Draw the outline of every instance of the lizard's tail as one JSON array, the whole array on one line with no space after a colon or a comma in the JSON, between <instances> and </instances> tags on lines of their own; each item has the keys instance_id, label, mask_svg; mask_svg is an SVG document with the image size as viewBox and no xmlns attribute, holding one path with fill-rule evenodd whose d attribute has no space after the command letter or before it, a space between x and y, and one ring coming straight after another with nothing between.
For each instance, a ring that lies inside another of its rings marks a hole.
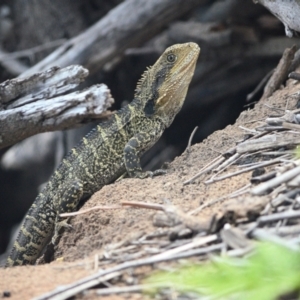
<instances>
[{"instance_id":1,"label":"lizard's tail","mask_svg":"<svg viewBox=\"0 0 300 300\"><path fill-rule=\"evenodd\" d=\"M6 262L6 267L16 266L19 265L34 264L37 258L41 255L42 251L51 238L54 230L54 225L56 214L52 211L44 209L44 210L37 209L36 201L32 205L27 214L20 229L16 240L11 251L9 256ZM42 202L46 209L45 201ZM44 197L41 194L38 198Z\"/></svg>"}]
</instances>

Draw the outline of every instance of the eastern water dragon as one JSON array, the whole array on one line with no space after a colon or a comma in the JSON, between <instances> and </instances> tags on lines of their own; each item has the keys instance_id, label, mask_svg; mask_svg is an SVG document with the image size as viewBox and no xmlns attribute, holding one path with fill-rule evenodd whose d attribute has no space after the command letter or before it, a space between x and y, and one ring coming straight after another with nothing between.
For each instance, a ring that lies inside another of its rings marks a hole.
<instances>
[{"instance_id":1,"label":"eastern water dragon","mask_svg":"<svg viewBox=\"0 0 300 300\"><path fill-rule=\"evenodd\" d=\"M187 43L174 45L166 49L154 65L145 72L137 85L134 100L116 113L106 122L99 125L89 134L83 138L80 144L72 150L62 162L42 191L37 197L26 215L10 254L7 260L6 266L34 264L52 238L52 243L61 222L59 214L76 210L80 201L89 197L104 186L113 182L126 172L131 177L143 178L164 173L160 170L143 172L140 163L140 157L147 150L159 139L165 129L170 126L174 118L183 105L190 82L193 76L200 49L196 43Z\"/></svg>"}]
</instances>

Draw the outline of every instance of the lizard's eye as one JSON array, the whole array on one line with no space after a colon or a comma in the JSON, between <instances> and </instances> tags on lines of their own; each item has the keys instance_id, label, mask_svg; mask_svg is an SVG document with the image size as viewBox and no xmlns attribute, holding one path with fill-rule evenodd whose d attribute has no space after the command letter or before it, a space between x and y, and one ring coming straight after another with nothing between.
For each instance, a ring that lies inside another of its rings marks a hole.
<instances>
[{"instance_id":1,"label":"lizard's eye","mask_svg":"<svg viewBox=\"0 0 300 300\"><path fill-rule=\"evenodd\" d=\"M167 61L171 63L175 62L176 58L177 58L176 55L172 54L168 54L167 59Z\"/></svg>"}]
</instances>

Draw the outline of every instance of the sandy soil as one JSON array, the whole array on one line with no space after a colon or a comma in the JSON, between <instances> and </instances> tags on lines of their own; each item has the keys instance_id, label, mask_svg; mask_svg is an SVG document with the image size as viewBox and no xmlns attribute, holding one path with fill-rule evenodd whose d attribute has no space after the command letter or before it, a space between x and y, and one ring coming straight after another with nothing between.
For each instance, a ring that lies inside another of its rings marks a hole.
<instances>
[{"instance_id":1,"label":"sandy soil","mask_svg":"<svg viewBox=\"0 0 300 300\"><path fill-rule=\"evenodd\" d=\"M241 140L247 132L238 127L254 128L268 116L275 113L268 106L285 109L295 109L297 99L294 95L299 89L299 84L289 80L288 87L278 91L271 98L259 103L253 110L243 111L236 123L216 132L207 138L203 143L192 146L189 155L185 152L167 167L168 174L150 179L125 179L107 186L92 196L90 200L85 203L81 210L101 205L109 206L118 204L122 201L140 201L163 204L166 198L186 212L194 209L207 202L233 192L249 183L250 172L208 185L203 183L211 174L206 175L198 179L192 184L183 186L183 182L193 176L205 165L221 153L236 145L237 141ZM10 299L29 299L50 291L59 286L70 283L96 272L94 265L94 258L96 254L101 256L109 246L133 239L143 234L157 230L153 225L154 210L135 208L123 208L107 210L96 210L70 218L73 230L64 233L61 239L55 254L56 261L46 265L26 266L0 270L0 296L5 292L10 294ZM226 201L222 201L204 209L198 216L202 218L216 214L226 206ZM77 299L96 299L94 292L79 295ZM143 299L137 294L131 294L131 299ZM124 299L125 296L112 296L108 299ZM238 166L232 166L230 172L236 170ZM144 273L144 276L152 269L148 268Z\"/></svg>"}]
</instances>

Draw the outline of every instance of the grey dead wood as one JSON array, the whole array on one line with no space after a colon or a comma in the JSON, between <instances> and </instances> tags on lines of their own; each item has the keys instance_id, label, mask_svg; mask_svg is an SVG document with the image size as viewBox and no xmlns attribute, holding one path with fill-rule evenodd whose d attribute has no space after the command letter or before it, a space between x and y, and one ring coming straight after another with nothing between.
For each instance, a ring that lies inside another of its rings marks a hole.
<instances>
[{"instance_id":1,"label":"grey dead wood","mask_svg":"<svg viewBox=\"0 0 300 300\"><path fill-rule=\"evenodd\" d=\"M293 1L277 0L256 0L253 2L258 3L259 3L264 6L272 13L284 24L285 28L286 35L291 38L294 34L294 30L300 32L300 25L298 21L299 20L300 10L300 2L297 0Z\"/></svg>"},{"instance_id":2,"label":"grey dead wood","mask_svg":"<svg viewBox=\"0 0 300 300\"><path fill-rule=\"evenodd\" d=\"M283 135L275 135L277 134L269 135L265 136L257 139L246 141L238 145L237 146L237 152L241 154L260 150L272 148L277 148L287 146L295 146L299 144L300 144L300 136L297 134L287 133Z\"/></svg>"},{"instance_id":3,"label":"grey dead wood","mask_svg":"<svg viewBox=\"0 0 300 300\"><path fill-rule=\"evenodd\" d=\"M300 231L300 224L296 224L296 225L287 226L283 226L278 228L270 228L269 231L274 234L278 234L278 235L283 237L285 236L294 235L298 235L299 237Z\"/></svg>"},{"instance_id":4,"label":"grey dead wood","mask_svg":"<svg viewBox=\"0 0 300 300\"><path fill-rule=\"evenodd\" d=\"M190 230L195 233L204 232L209 232L213 223L213 216L198 218L184 212L176 206L172 205L164 205L163 210L165 214L165 218L164 219L160 213L154 215L153 222L153 226L162 226L175 227L178 225L182 225L176 229L171 233L175 234L179 234L177 233L185 228L191 229Z\"/></svg>"},{"instance_id":5,"label":"grey dead wood","mask_svg":"<svg viewBox=\"0 0 300 300\"><path fill-rule=\"evenodd\" d=\"M43 132L69 128L88 121L99 118L104 111L113 103L109 89L103 84L98 84L81 91L73 92L65 95L61 95L78 86L88 75L88 71L81 66L74 65L62 69L54 67L44 72L37 73L27 77L8 80L0 84L0 148L8 146L35 134Z\"/></svg>"},{"instance_id":6,"label":"grey dead wood","mask_svg":"<svg viewBox=\"0 0 300 300\"><path fill-rule=\"evenodd\" d=\"M258 228L254 230L251 235L255 238L261 241L270 242L274 243L275 244L280 245L286 248L288 248L294 251L299 251L299 246L290 241L287 240L280 237L279 236L272 233L269 230L265 229Z\"/></svg>"},{"instance_id":7,"label":"grey dead wood","mask_svg":"<svg viewBox=\"0 0 300 300\"><path fill-rule=\"evenodd\" d=\"M269 202L270 201L270 197L266 196L262 197L244 196L242 196L227 202L224 206L220 215L220 217L226 216L230 214L232 219L244 218L248 218L252 216L258 216L260 213Z\"/></svg>"},{"instance_id":8,"label":"grey dead wood","mask_svg":"<svg viewBox=\"0 0 300 300\"><path fill-rule=\"evenodd\" d=\"M66 299L88 288L95 286L103 281L103 277L108 275L114 273L130 268L135 268L141 266L146 265L188 257L196 255L205 254L215 251L220 250L223 244L211 245L210 246L198 249L193 249L195 248L206 245L209 243L216 242L218 239L217 235L209 235L211 236L199 237L196 238L191 242L182 246L177 247L160 254L145 258L125 262L107 269L105 270L101 270L95 274L84 278L71 284L58 288L50 292L35 298L35 300Z\"/></svg>"},{"instance_id":9,"label":"grey dead wood","mask_svg":"<svg viewBox=\"0 0 300 300\"><path fill-rule=\"evenodd\" d=\"M234 176L254 170L258 168L267 166L281 162L281 159L272 159L274 160L266 161L259 163L253 166L248 167L238 171L236 171L232 173L217 177L215 177L205 181L204 183L207 184L211 184L218 181L221 181L228 178L234 177Z\"/></svg>"},{"instance_id":10,"label":"grey dead wood","mask_svg":"<svg viewBox=\"0 0 300 300\"><path fill-rule=\"evenodd\" d=\"M300 110L298 109L294 110L287 110L283 116L277 117L268 117L266 120L267 124L274 126L283 125L283 124L285 125L285 129L286 128L290 129L287 126L292 126L292 124L288 125L289 124L284 124L286 121L288 123L300 124ZM292 127L292 129L299 128L299 127L295 126L297 127Z\"/></svg>"},{"instance_id":11,"label":"grey dead wood","mask_svg":"<svg viewBox=\"0 0 300 300\"><path fill-rule=\"evenodd\" d=\"M276 172L274 171L270 172L269 173L254 177L253 177L250 179L251 183L259 183L264 182L273 178L276 176Z\"/></svg>"},{"instance_id":12,"label":"grey dead wood","mask_svg":"<svg viewBox=\"0 0 300 300\"><path fill-rule=\"evenodd\" d=\"M288 201L292 201L296 196L296 195L300 193L300 189L298 188L299 189L294 189L286 193L279 194L276 198L272 199L271 203L273 207L275 207L280 206L283 202Z\"/></svg>"},{"instance_id":13,"label":"grey dead wood","mask_svg":"<svg viewBox=\"0 0 300 300\"><path fill-rule=\"evenodd\" d=\"M228 223L226 227L226 224L223 229L220 232L221 239L230 247L234 249L245 248L251 247L253 244L246 236L244 232L240 229L236 227L232 227Z\"/></svg>"},{"instance_id":14,"label":"grey dead wood","mask_svg":"<svg viewBox=\"0 0 300 300\"><path fill-rule=\"evenodd\" d=\"M290 72L292 72L296 70L300 64L300 49L298 49L295 54L294 57L294 58L290 67L289 73Z\"/></svg>"},{"instance_id":15,"label":"grey dead wood","mask_svg":"<svg viewBox=\"0 0 300 300\"><path fill-rule=\"evenodd\" d=\"M230 194L220 197L216 199L211 200L203 204L197 208L189 212L189 215L192 215L197 214L203 210L205 208L213 205L226 199L230 199L238 197L249 192L250 184L248 184Z\"/></svg>"},{"instance_id":16,"label":"grey dead wood","mask_svg":"<svg viewBox=\"0 0 300 300\"><path fill-rule=\"evenodd\" d=\"M92 72L102 69L104 65L117 57L122 55L127 48L139 45L148 40L157 33L166 25L173 20L202 4L209 2L206 0L154 0L150 1L130 0L126 0L113 9L105 16L92 26L77 36L71 39L61 46L40 62L21 75L26 76L49 68L53 66L65 67L71 64L82 64Z\"/></svg>"},{"instance_id":17,"label":"grey dead wood","mask_svg":"<svg viewBox=\"0 0 300 300\"><path fill-rule=\"evenodd\" d=\"M300 216L300 211L298 210L289 210L279 213L274 213L270 215L262 216L257 220L260 225L267 223L274 222L284 219L298 219Z\"/></svg>"},{"instance_id":18,"label":"grey dead wood","mask_svg":"<svg viewBox=\"0 0 300 300\"><path fill-rule=\"evenodd\" d=\"M184 185L192 183L198 178L203 175L212 170L216 167L220 165L225 159L226 158L220 155L206 165L195 175L191 178L183 182L183 186Z\"/></svg>"},{"instance_id":19,"label":"grey dead wood","mask_svg":"<svg viewBox=\"0 0 300 300\"><path fill-rule=\"evenodd\" d=\"M0 63L2 66L3 67L11 73L12 75L17 76L20 74L24 72L28 69L28 67L16 59L12 58L8 61L4 59L2 61L0 58ZM0 57L4 57L9 54L4 51L0 45Z\"/></svg>"},{"instance_id":20,"label":"grey dead wood","mask_svg":"<svg viewBox=\"0 0 300 300\"><path fill-rule=\"evenodd\" d=\"M300 166L298 166L294 168L290 170L289 170L282 174L274 178L255 187L251 190L251 194L254 195L262 195L269 192L269 191L283 183L285 183L293 179L300 174Z\"/></svg>"},{"instance_id":21,"label":"grey dead wood","mask_svg":"<svg viewBox=\"0 0 300 300\"><path fill-rule=\"evenodd\" d=\"M299 81L300 79L300 73L295 72L291 72L288 76L290 79L294 79Z\"/></svg>"},{"instance_id":22,"label":"grey dead wood","mask_svg":"<svg viewBox=\"0 0 300 300\"><path fill-rule=\"evenodd\" d=\"M264 89L264 93L262 97L263 99L266 98L270 97L275 91L279 89L280 85L287 79L290 68L291 67L294 56L297 50L297 48L295 45L290 48L285 49L284 53L275 70Z\"/></svg>"}]
</instances>

